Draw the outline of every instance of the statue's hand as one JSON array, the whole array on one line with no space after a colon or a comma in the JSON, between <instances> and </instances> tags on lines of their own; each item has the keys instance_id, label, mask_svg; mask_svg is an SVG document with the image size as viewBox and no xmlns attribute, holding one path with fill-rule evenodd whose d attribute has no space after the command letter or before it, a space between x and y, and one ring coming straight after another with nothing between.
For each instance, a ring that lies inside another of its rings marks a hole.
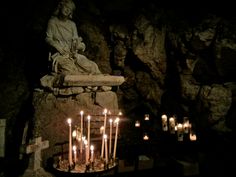
<instances>
[{"instance_id":1,"label":"statue's hand","mask_svg":"<svg viewBox=\"0 0 236 177\"><path fill-rule=\"evenodd\" d=\"M77 49L84 52L86 47L85 43L82 42L78 42Z\"/></svg>"},{"instance_id":2,"label":"statue's hand","mask_svg":"<svg viewBox=\"0 0 236 177\"><path fill-rule=\"evenodd\" d=\"M64 48L58 48L58 52L62 55L64 55L68 54L68 50L67 50Z\"/></svg>"},{"instance_id":3,"label":"statue's hand","mask_svg":"<svg viewBox=\"0 0 236 177\"><path fill-rule=\"evenodd\" d=\"M82 42L83 40L83 38L82 37L78 37L78 40L77 38L78 42Z\"/></svg>"}]
</instances>

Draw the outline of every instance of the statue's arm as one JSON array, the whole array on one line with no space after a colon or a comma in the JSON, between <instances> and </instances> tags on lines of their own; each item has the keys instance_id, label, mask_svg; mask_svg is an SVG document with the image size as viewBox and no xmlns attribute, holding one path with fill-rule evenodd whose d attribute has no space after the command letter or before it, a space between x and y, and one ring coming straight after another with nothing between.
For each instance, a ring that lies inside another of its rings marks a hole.
<instances>
[{"instance_id":1,"label":"statue's arm","mask_svg":"<svg viewBox=\"0 0 236 177\"><path fill-rule=\"evenodd\" d=\"M47 29L46 34L45 42L46 40L46 42L49 46L50 47L54 49L58 52L63 55L67 53L69 51L65 51L61 46L59 42L60 41L54 40L54 34L56 30L56 26L53 22L52 20L49 20Z\"/></svg>"},{"instance_id":2,"label":"statue's arm","mask_svg":"<svg viewBox=\"0 0 236 177\"><path fill-rule=\"evenodd\" d=\"M77 28L75 23L73 23L72 27L73 25L73 38L77 40L77 50L80 51L85 51L86 46L84 42L83 43L83 38L80 36L78 34Z\"/></svg>"}]
</instances>

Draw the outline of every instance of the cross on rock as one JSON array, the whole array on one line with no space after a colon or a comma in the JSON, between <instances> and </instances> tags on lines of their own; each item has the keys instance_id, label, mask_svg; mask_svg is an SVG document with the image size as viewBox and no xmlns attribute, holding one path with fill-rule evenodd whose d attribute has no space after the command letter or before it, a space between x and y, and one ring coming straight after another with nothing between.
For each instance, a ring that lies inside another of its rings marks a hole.
<instances>
[{"instance_id":1,"label":"cross on rock","mask_svg":"<svg viewBox=\"0 0 236 177\"><path fill-rule=\"evenodd\" d=\"M26 154L34 153L34 154L33 158L30 158L30 160L29 165L31 169L32 167L34 171L35 171L41 168L41 160L42 162L41 155L41 150L45 149L49 147L49 142L48 140L44 141L42 141L42 137L37 137L36 139L35 137L34 144L31 144L26 147Z\"/></svg>"}]
</instances>

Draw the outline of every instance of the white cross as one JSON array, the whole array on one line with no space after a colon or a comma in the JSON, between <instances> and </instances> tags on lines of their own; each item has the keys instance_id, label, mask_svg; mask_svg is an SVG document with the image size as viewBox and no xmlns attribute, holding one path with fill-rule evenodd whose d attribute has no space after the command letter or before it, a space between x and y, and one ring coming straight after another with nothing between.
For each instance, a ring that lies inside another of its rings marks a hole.
<instances>
[{"instance_id":1,"label":"white cross","mask_svg":"<svg viewBox=\"0 0 236 177\"><path fill-rule=\"evenodd\" d=\"M37 137L39 138L35 138L34 142L36 143L32 144L31 144L26 147L26 154L33 153L34 151L34 155L33 159L29 159L31 164L29 165L33 165L33 170L37 170L41 168L41 160L42 162L41 155L41 150L45 149L49 147L49 141L47 140L42 142L42 137ZM32 161L33 160L33 163Z\"/></svg>"}]
</instances>

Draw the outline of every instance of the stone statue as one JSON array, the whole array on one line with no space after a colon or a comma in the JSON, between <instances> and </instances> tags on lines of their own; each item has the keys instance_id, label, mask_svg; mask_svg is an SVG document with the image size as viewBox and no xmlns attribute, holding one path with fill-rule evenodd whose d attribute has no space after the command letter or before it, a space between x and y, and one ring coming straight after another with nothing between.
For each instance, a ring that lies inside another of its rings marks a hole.
<instances>
[{"instance_id":1,"label":"stone statue","mask_svg":"<svg viewBox=\"0 0 236 177\"><path fill-rule=\"evenodd\" d=\"M61 0L58 5L53 15L49 20L46 32L46 36L45 40L48 45L50 50L49 55L49 61L51 65L50 74L43 76L40 80L41 86L52 92L56 95L66 95L79 94L85 92L106 91L110 91L112 88L112 86L116 86L121 84L124 82L124 78L120 76L111 76L107 74L102 74L97 64L82 54L86 47L84 43L82 37L78 36L76 24L72 19L72 15L76 7L72 0Z\"/></svg>"},{"instance_id":2,"label":"stone statue","mask_svg":"<svg viewBox=\"0 0 236 177\"><path fill-rule=\"evenodd\" d=\"M81 54L85 49L85 45L82 40L82 37L78 36L76 24L71 19L74 11L76 7L72 0L62 0L59 4L57 8L52 16L48 22L48 25L46 33L46 42L50 48L50 54L49 59L52 64L52 72L54 73L66 75L69 74L102 74L98 67L96 63L90 60L85 56Z\"/></svg>"}]
</instances>

